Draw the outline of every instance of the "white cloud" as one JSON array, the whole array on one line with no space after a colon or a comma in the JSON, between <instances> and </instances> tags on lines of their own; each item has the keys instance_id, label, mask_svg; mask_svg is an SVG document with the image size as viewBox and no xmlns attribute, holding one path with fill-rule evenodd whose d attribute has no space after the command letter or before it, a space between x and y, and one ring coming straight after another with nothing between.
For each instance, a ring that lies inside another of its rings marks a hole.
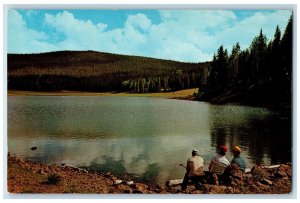
<instances>
[{"instance_id":1,"label":"white cloud","mask_svg":"<svg viewBox=\"0 0 300 203\"><path fill-rule=\"evenodd\" d=\"M224 10L216 11L205 10L199 11L175 11L165 10L159 12L162 20L160 24L152 26L149 35L150 41L156 45L152 47L159 47L158 49L154 50L155 56L161 58L167 58L175 60L189 61L194 62L211 60L212 56L211 50L211 46L215 40L211 33L209 33L212 29L219 30L223 27L226 27L230 25L231 21L235 19L235 16L233 12Z\"/></svg>"},{"instance_id":2,"label":"white cloud","mask_svg":"<svg viewBox=\"0 0 300 203\"><path fill-rule=\"evenodd\" d=\"M229 10L180 10L176 11L170 10L159 11L161 20L159 23L153 24L149 18L145 14L139 13L135 15L129 15L124 23L124 27L107 30L108 25L100 22L96 24L89 20L86 21L78 19L71 13L67 11L61 12L55 15L49 14L45 14L44 24L64 36L66 37L57 42L47 43L47 36L45 33L29 29L22 17L17 11L12 11L9 17L9 52L13 51L24 52L42 51L65 50L85 50L90 49L94 50L124 54L137 55L176 60L183 61L195 62L211 60L213 54L218 48L222 44L229 49L235 42L240 42L242 48L248 47L252 40L259 32L261 27L269 39L273 36L277 23L283 31L289 16L291 12L283 10L268 13L264 12L257 12L253 15L242 20L238 20L234 12ZM17 33L11 30L19 30Z\"/></svg>"},{"instance_id":3,"label":"white cloud","mask_svg":"<svg viewBox=\"0 0 300 203\"><path fill-rule=\"evenodd\" d=\"M168 22L173 21L177 22L180 27L185 27L191 29L204 30L210 28L219 28L229 26L231 21L236 19L236 17L233 11L225 10L180 10L176 11L168 10L162 10L164 11L160 11L161 19L162 17L163 22Z\"/></svg>"},{"instance_id":4,"label":"white cloud","mask_svg":"<svg viewBox=\"0 0 300 203\"><path fill-rule=\"evenodd\" d=\"M156 49L154 53L153 54L154 57L159 58L164 58L177 60L179 59L183 59L186 61L196 61L194 62L203 61L209 61L212 57L211 55L206 53L202 52L200 48L196 47L194 44L182 41L170 40L165 40L162 45L160 49Z\"/></svg>"},{"instance_id":5,"label":"white cloud","mask_svg":"<svg viewBox=\"0 0 300 203\"><path fill-rule=\"evenodd\" d=\"M266 14L262 12L258 12L251 16L237 23L231 27L226 28L221 32L215 36L219 44L224 44L225 48L227 46L233 47L231 46L237 42L240 42L242 48L250 47L249 46L254 37L258 35L261 28L266 35L268 39L272 39L275 32L275 29L278 24L281 29L282 33L283 33L287 23L288 19L292 12L285 10L280 10L278 11Z\"/></svg>"},{"instance_id":6,"label":"white cloud","mask_svg":"<svg viewBox=\"0 0 300 203\"><path fill-rule=\"evenodd\" d=\"M26 12L26 16L30 18L32 18L40 12L37 10L27 10Z\"/></svg>"},{"instance_id":7,"label":"white cloud","mask_svg":"<svg viewBox=\"0 0 300 203\"><path fill-rule=\"evenodd\" d=\"M96 48L99 43L99 37L104 30L106 29L107 25L105 24L99 23L95 25L90 20L86 21L79 20L75 18L73 14L65 11L56 15L45 14L45 24L50 27L63 34L66 36L66 40L61 41L57 44L60 49L90 49Z\"/></svg>"},{"instance_id":8,"label":"white cloud","mask_svg":"<svg viewBox=\"0 0 300 203\"><path fill-rule=\"evenodd\" d=\"M8 42L8 53L19 53L38 52L41 50L50 50L54 48L51 44L48 43L44 40L47 40L48 36L43 32L36 31L28 28L26 23L18 12L13 10L9 10L8 15L8 26L7 30Z\"/></svg>"},{"instance_id":9,"label":"white cloud","mask_svg":"<svg viewBox=\"0 0 300 203\"><path fill-rule=\"evenodd\" d=\"M135 14L137 15L132 15L128 16L127 20L126 21L125 25L127 28L133 26L133 27L143 29L141 30L146 31L150 28L151 24L151 20L147 18L147 16L143 14Z\"/></svg>"}]
</instances>

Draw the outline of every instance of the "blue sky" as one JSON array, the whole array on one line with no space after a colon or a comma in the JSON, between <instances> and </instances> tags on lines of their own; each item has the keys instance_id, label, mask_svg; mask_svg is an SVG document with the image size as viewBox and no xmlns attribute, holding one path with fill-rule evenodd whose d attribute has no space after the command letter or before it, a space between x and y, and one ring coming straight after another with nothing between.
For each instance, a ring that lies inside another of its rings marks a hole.
<instances>
[{"instance_id":1,"label":"blue sky","mask_svg":"<svg viewBox=\"0 0 300 203\"><path fill-rule=\"evenodd\" d=\"M7 35L7 53L36 53L63 50L91 50L114 53L143 56L189 62L201 62L211 60L214 53L221 44L230 51L233 44L239 42L242 48L248 47L253 39L259 32L261 28L268 39L272 39L277 24L283 33L288 20L291 14L291 10L8 10Z\"/></svg>"}]
</instances>

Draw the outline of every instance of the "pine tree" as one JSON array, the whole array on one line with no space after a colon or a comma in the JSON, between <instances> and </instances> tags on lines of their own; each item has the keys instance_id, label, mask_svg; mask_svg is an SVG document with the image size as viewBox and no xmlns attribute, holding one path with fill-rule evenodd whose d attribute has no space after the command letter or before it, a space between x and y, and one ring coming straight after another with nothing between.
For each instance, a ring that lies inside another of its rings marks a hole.
<instances>
[{"instance_id":1,"label":"pine tree","mask_svg":"<svg viewBox=\"0 0 300 203\"><path fill-rule=\"evenodd\" d=\"M260 33L257 37L254 38L250 46L250 49L252 61L252 73L251 75L252 79L257 80L262 78L263 72L263 68L265 60L265 55L267 48L267 39L265 35L263 33L261 28Z\"/></svg>"},{"instance_id":2,"label":"pine tree","mask_svg":"<svg viewBox=\"0 0 300 203\"><path fill-rule=\"evenodd\" d=\"M271 76L275 77L273 78L276 79L281 73L281 63L280 65L281 58L280 60L281 54L280 48L281 36L281 32L279 28L279 26L277 26L276 29L274 36L274 38L272 42L271 51L271 61L272 69Z\"/></svg>"},{"instance_id":3,"label":"pine tree","mask_svg":"<svg viewBox=\"0 0 300 203\"><path fill-rule=\"evenodd\" d=\"M237 78L239 66L239 56L240 52L241 52L239 43L235 44L237 45L233 45L233 46L230 57L229 56L228 68L230 80L235 80Z\"/></svg>"},{"instance_id":4,"label":"pine tree","mask_svg":"<svg viewBox=\"0 0 300 203\"><path fill-rule=\"evenodd\" d=\"M217 55L214 54L213 60L211 65L212 67L210 78L210 84L213 86L211 87L215 87L219 89L224 89L227 87L228 83L228 53L226 49L224 51L223 45L218 49L217 54Z\"/></svg>"},{"instance_id":5,"label":"pine tree","mask_svg":"<svg viewBox=\"0 0 300 203\"><path fill-rule=\"evenodd\" d=\"M292 67L292 52L293 46L292 42L293 24L293 15L291 15L286 28L283 36L281 41L280 48L282 52L282 64L285 75L286 75L286 79L289 80L291 79Z\"/></svg>"},{"instance_id":6,"label":"pine tree","mask_svg":"<svg viewBox=\"0 0 300 203\"><path fill-rule=\"evenodd\" d=\"M292 44L293 36L293 15L291 15L286 28L280 44L281 52L281 70L279 79L282 84L281 90L284 97L290 101L291 99L291 95L292 73L292 69L293 61L292 56L293 42Z\"/></svg>"}]
</instances>

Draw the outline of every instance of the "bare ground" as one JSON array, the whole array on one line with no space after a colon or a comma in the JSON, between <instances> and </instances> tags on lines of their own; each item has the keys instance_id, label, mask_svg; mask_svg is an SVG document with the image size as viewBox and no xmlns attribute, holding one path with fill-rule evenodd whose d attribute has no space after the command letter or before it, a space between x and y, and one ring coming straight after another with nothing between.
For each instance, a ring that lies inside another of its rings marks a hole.
<instances>
[{"instance_id":1,"label":"bare ground","mask_svg":"<svg viewBox=\"0 0 300 203\"><path fill-rule=\"evenodd\" d=\"M202 190L196 190L193 185L189 185L187 191L181 191L179 186L168 187L156 186L151 186L141 183L134 183L128 186L126 183L114 184L118 178L110 173L105 174L96 172L90 172L80 169L68 166L48 165L26 161L15 156L8 154L7 161L7 187L9 193L64 193L99 194L178 194L182 193L187 194L290 194L292 186L292 168L290 164L282 164L279 168L273 169L263 169L258 166L254 166L250 174L243 174L238 171L233 171L226 184L218 185L204 182Z\"/></svg>"}]
</instances>

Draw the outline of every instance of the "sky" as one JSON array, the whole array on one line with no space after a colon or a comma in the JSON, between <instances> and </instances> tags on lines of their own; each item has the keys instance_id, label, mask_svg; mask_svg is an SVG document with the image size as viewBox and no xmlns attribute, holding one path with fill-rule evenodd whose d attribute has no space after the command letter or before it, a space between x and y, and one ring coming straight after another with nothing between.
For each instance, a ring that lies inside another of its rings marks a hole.
<instances>
[{"instance_id":1,"label":"sky","mask_svg":"<svg viewBox=\"0 0 300 203\"><path fill-rule=\"evenodd\" d=\"M277 24L283 33L292 10L111 10L52 10L40 9L38 10L8 10L7 19L7 53L36 53L65 50L90 50L121 54L143 56L187 62L201 62L210 61L218 48L222 45L230 52L233 45L239 42L242 49L248 48L254 37L258 35L261 28L268 39L272 40Z\"/></svg>"}]
</instances>

